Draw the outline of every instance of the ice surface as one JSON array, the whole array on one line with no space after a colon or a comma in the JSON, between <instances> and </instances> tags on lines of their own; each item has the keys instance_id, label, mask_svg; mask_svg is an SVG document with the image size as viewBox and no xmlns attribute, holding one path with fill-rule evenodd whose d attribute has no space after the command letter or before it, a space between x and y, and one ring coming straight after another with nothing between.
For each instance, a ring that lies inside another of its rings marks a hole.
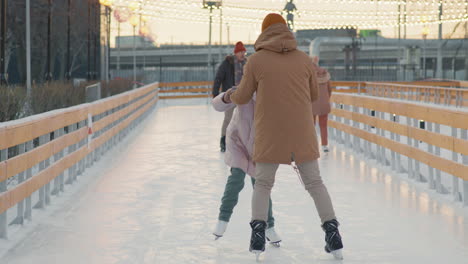
<instances>
[{"instance_id":1,"label":"ice surface","mask_svg":"<svg viewBox=\"0 0 468 264\"><path fill-rule=\"evenodd\" d=\"M80 189L50 215L39 219L35 227L0 259L0 263L178 263L255 263L255 256L248 252L251 186L247 181L225 235L216 241L211 233L216 224L219 205L228 171L219 152L219 137L223 114L214 111L205 99L184 101L160 102L155 114L149 116L144 127L129 143L102 159L106 164L97 163L98 168L84 176L94 179ZM320 167L323 178L331 194L339 220L344 241L344 261L337 261L323 250L324 238L313 202L290 167L280 166L272 195L276 229L283 240L280 249L269 245L260 258L261 263L468 263L468 210L436 197L386 170L382 170L342 147L331 146L330 153L320 158Z\"/></svg>"}]
</instances>

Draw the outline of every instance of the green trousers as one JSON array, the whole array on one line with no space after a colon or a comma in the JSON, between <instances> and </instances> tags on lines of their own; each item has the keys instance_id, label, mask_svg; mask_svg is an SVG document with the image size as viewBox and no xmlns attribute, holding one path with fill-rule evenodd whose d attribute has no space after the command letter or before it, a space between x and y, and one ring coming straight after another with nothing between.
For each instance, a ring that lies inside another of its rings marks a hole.
<instances>
[{"instance_id":1,"label":"green trousers","mask_svg":"<svg viewBox=\"0 0 468 264\"><path fill-rule=\"evenodd\" d=\"M244 181L246 174L242 169L236 168L231 168L231 174L228 178L227 183L225 187L224 194L221 200L220 213L218 219L224 221L229 222L231 216L234 208L238 202L238 197L240 192L244 186ZM274 218L272 212L272 202L270 197L269 201L268 218L268 227L274 227ZM255 179L251 177L252 187L255 183Z\"/></svg>"}]
</instances>

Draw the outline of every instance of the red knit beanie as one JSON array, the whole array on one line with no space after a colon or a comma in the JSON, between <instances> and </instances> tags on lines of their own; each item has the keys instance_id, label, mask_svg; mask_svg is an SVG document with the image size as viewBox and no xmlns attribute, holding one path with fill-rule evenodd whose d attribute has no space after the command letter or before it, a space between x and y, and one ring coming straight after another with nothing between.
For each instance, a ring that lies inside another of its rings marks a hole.
<instances>
[{"instance_id":1,"label":"red knit beanie","mask_svg":"<svg viewBox=\"0 0 468 264\"><path fill-rule=\"evenodd\" d=\"M236 43L234 51L234 54L242 51L246 51L246 50L242 42L240 41Z\"/></svg>"},{"instance_id":2,"label":"red knit beanie","mask_svg":"<svg viewBox=\"0 0 468 264\"><path fill-rule=\"evenodd\" d=\"M270 26L274 24L281 23L286 25L286 22L282 16L278 14L274 13L269 13L264 19L262 25L262 32L264 31Z\"/></svg>"}]
</instances>

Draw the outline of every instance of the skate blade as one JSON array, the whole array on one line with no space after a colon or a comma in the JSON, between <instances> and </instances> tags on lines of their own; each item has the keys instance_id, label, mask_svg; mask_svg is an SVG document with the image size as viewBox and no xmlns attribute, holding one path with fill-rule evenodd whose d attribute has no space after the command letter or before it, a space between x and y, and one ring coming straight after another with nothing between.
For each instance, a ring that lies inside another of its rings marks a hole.
<instances>
[{"instance_id":1,"label":"skate blade","mask_svg":"<svg viewBox=\"0 0 468 264\"><path fill-rule=\"evenodd\" d=\"M223 236L220 236L216 234L213 233L214 237L215 236L214 240L217 240Z\"/></svg>"},{"instance_id":2,"label":"skate blade","mask_svg":"<svg viewBox=\"0 0 468 264\"><path fill-rule=\"evenodd\" d=\"M280 242L282 241L279 241L275 242L271 242L269 243L275 247L280 247Z\"/></svg>"},{"instance_id":3,"label":"skate blade","mask_svg":"<svg viewBox=\"0 0 468 264\"><path fill-rule=\"evenodd\" d=\"M343 258L342 249L338 249L340 250L331 251L330 253L335 257L335 259L339 260L343 260Z\"/></svg>"},{"instance_id":4,"label":"skate blade","mask_svg":"<svg viewBox=\"0 0 468 264\"><path fill-rule=\"evenodd\" d=\"M256 260L258 263L260 255L263 251L257 250L256 250L252 250L251 252L256 255Z\"/></svg>"}]
</instances>

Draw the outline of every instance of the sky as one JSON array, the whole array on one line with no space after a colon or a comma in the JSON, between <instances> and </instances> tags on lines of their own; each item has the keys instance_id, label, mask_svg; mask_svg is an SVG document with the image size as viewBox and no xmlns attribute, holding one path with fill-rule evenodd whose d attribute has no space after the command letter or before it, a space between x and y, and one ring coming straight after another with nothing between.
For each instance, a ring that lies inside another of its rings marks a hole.
<instances>
[{"instance_id":1,"label":"sky","mask_svg":"<svg viewBox=\"0 0 468 264\"><path fill-rule=\"evenodd\" d=\"M379 29L384 37L393 38L398 38L398 4L396 0L382 0L378 1L364 0L296 0L292 2L296 5L298 11L295 15L296 29L340 27L357 25L359 29ZM136 10L147 18L146 27L151 33L157 44L203 44L208 43L209 35L209 9L202 9L202 0L141 0L141 5L134 4ZM288 0L224 0L222 31L220 37L220 9L213 10L212 36L212 43L219 43L221 38L223 44L232 43L241 40L246 43L253 43L260 33L261 22L265 15L272 12L281 12ZM438 38L438 12L439 8L436 0L407 0L406 8L407 20L407 38L422 38L423 30L427 27L428 38ZM461 38L465 37L468 18L468 3L464 0L443 0L443 19L447 21L443 23L443 37L448 38ZM121 12L133 2L130 0L115 0L113 11ZM121 27L121 35L132 35L132 26L127 22L122 22ZM114 18L112 26L113 38L117 35L118 22ZM404 6L402 5L400 13L403 21ZM400 35L404 36L404 27L402 26Z\"/></svg>"}]
</instances>

